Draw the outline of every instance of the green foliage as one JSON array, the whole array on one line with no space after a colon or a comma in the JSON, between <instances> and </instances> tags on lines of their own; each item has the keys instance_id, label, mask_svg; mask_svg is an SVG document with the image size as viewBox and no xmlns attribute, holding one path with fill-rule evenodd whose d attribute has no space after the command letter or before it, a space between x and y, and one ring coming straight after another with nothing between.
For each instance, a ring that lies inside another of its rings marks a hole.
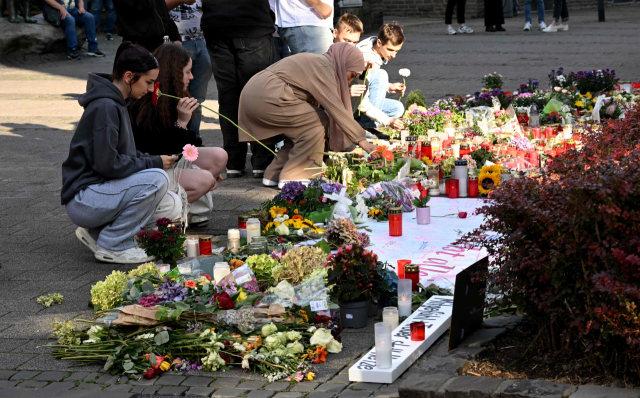
<instances>
[{"instance_id":1,"label":"green foliage","mask_svg":"<svg viewBox=\"0 0 640 398\"><path fill-rule=\"evenodd\" d=\"M40 296L37 300L38 303L41 304L46 307L50 307L50 306L58 304L62 304L63 300L63 295L59 293L50 293L52 294Z\"/></svg>"},{"instance_id":2,"label":"green foliage","mask_svg":"<svg viewBox=\"0 0 640 398\"><path fill-rule=\"evenodd\" d=\"M485 148L481 148L471 152L471 156L476 163L478 169L485 165L486 161L496 162L495 155L490 151Z\"/></svg>"},{"instance_id":3,"label":"green foliage","mask_svg":"<svg viewBox=\"0 0 640 398\"><path fill-rule=\"evenodd\" d=\"M145 250L147 255L160 259L175 260L183 257L184 253L183 247L186 237L181 228L179 228L172 224L170 219L166 218L161 218L156 221L157 230L153 231L149 231L141 227L142 232L136 235L140 247Z\"/></svg>"},{"instance_id":4,"label":"green foliage","mask_svg":"<svg viewBox=\"0 0 640 398\"><path fill-rule=\"evenodd\" d=\"M426 107L426 98L421 92L421 90L417 89L416 90L412 90L407 96L407 97L405 101L405 108L408 109L411 105L416 104L417 106L421 106Z\"/></svg>"},{"instance_id":5,"label":"green foliage","mask_svg":"<svg viewBox=\"0 0 640 398\"><path fill-rule=\"evenodd\" d=\"M253 255L247 258L245 262L250 268L253 272L258 280L263 281L272 279L273 269L279 265L277 260L273 259L267 254L263 254L259 255Z\"/></svg>"},{"instance_id":6,"label":"green foliage","mask_svg":"<svg viewBox=\"0 0 640 398\"><path fill-rule=\"evenodd\" d=\"M332 300L344 303L368 300L373 297L374 283L378 275L378 258L376 254L357 245L348 245L339 248L336 254L330 254L327 258L328 284L332 285L331 294Z\"/></svg>"}]
</instances>

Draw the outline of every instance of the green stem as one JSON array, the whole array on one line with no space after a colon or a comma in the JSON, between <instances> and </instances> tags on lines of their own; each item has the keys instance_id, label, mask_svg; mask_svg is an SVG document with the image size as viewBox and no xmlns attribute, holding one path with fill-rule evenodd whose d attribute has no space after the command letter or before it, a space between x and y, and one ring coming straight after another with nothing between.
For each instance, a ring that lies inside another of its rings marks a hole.
<instances>
[{"instance_id":1,"label":"green stem","mask_svg":"<svg viewBox=\"0 0 640 398\"><path fill-rule=\"evenodd\" d=\"M361 107L364 95L365 92L364 91L361 96L361 100L360 105L358 108L358 116L360 116L360 107ZM369 68L365 72L364 81L366 87L366 85L366 80ZM365 91L366 91L366 89L365 87Z\"/></svg>"},{"instance_id":2,"label":"green stem","mask_svg":"<svg viewBox=\"0 0 640 398\"><path fill-rule=\"evenodd\" d=\"M406 88L406 81L404 77L403 78L403 83ZM402 92L401 94L401 97L400 98L404 97L403 96Z\"/></svg>"},{"instance_id":3,"label":"green stem","mask_svg":"<svg viewBox=\"0 0 640 398\"><path fill-rule=\"evenodd\" d=\"M212 112L213 112L219 116L222 117L231 123L236 127L241 130L251 138L265 148L275 156L277 156L276 153L260 141L258 140L250 134L245 130L243 129L230 119L229 118L210 108L201 104L200 104L202 107ZM167 96L167 97L176 99L181 100L182 98L166 94L159 92L158 95L161 96Z\"/></svg>"}]
</instances>

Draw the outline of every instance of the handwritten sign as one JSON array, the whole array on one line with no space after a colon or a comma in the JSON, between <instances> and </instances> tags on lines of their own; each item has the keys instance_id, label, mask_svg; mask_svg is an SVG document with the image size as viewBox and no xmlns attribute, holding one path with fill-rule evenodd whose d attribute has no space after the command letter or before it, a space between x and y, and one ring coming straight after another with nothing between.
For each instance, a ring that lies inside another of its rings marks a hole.
<instances>
[{"instance_id":1,"label":"handwritten sign","mask_svg":"<svg viewBox=\"0 0 640 398\"><path fill-rule=\"evenodd\" d=\"M387 369L377 369L375 347L365 355L349 369L349 381L356 382L392 383L401 375L449 328L453 305L453 296L433 296L421 306L392 332L392 367ZM410 337L410 326L411 322L425 322L425 341L412 341Z\"/></svg>"}]
</instances>

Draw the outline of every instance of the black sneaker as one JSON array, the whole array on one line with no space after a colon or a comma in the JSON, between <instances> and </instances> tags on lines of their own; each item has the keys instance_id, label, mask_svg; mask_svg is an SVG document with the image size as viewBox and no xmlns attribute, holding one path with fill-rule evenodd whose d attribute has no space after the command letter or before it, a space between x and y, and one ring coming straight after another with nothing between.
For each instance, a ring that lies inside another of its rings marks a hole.
<instances>
[{"instance_id":1,"label":"black sneaker","mask_svg":"<svg viewBox=\"0 0 640 398\"><path fill-rule=\"evenodd\" d=\"M496 28L493 26L487 26L485 30L487 32L496 32Z\"/></svg>"},{"instance_id":2,"label":"black sneaker","mask_svg":"<svg viewBox=\"0 0 640 398\"><path fill-rule=\"evenodd\" d=\"M375 136L379 139L386 140L388 141L390 138L391 137L387 135L374 128L367 128L366 130Z\"/></svg>"},{"instance_id":3,"label":"black sneaker","mask_svg":"<svg viewBox=\"0 0 640 398\"><path fill-rule=\"evenodd\" d=\"M264 176L264 170L253 170L253 178L261 178L261 180Z\"/></svg>"},{"instance_id":4,"label":"black sneaker","mask_svg":"<svg viewBox=\"0 0 640 398\"><path fill-rule=\"evenodd\" d=\"M89 56L98 57L105 57L105 54L101 51L98 49L92 51L90 50L86 52L88 53L85 53Z\"/></svg>"},{"instance_id":5,"label":"black sneaker","mask_svg":"<svg viewBox=\"0 0 640 398\"><path fill-rule=\"evenodd\" d=\"M245 172L244 170L227 170L227 179L232 178L239 178L243 176Z\"/></svg>"},{"instance_id":6,"label":"black sneaker","mask_svg":"<svg viewBox=\"0 0 640 398\"><path fill-rule=\"evenodd\" d=\"M496 25L496 28L495 28L497 32L505 32L506 30L505 28L500 25Z\"/></svg>"},{"instance_id":7,"label":"black sneaker","mask_svg":"<svg viewBox=\"0 0 640 398\"><path fill-rule=\"evenodd\" d=\"M81 57L77 48L71 48L67 50L67 57L71 60L81 60Z\"/></svg>"},{"instance_id":8,"label":"black sneaker","mask_svg":"<svg viewBox=\"0 0 640 398\"><path fill-rule=\"evenodd\" d=\"M114 39L112 34L110 33L106 33L105 36L107 41L113 41Z\"/></svg>"}]
</instances>

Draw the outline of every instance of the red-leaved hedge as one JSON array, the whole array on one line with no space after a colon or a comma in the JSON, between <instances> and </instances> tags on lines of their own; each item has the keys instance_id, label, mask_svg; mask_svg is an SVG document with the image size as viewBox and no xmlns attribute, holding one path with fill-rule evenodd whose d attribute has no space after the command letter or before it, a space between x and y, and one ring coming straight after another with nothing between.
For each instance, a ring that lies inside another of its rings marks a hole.
<instances>
[{"instance_id":1,"label":"red-leaved hedge","mask_svg":"<svg viewBox=\"0 0 640 398\"><path fill-rule=\"evenodd\" d=\"M488 278L491 286L520 308L541 327L541 340L547 348L584 351L602 366L604 372L621 377L627 374L640 375L640 106L627 112L626 119L606 123L599 132L589 132L582 151L571 151L555 158L540 177L512 179L493 192L492 199L478 211L487 218L480 229L457 242L485 246L492 258Z\"/></svg>"}]
</instances>

